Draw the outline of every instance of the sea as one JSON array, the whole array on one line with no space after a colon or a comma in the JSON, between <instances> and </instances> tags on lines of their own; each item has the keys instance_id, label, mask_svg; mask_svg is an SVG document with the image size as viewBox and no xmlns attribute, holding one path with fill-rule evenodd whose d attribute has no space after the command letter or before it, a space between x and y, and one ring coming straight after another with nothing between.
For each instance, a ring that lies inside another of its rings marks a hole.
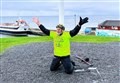
<instances>
[{"instance_id":1,"label":"sea","mask_svg":"<svg viewBox=\"0 0 120 83\"><path fill-rule=\"evenodd\" d=\"M32 23L32 18L34 17L38 17L40 21L40 23L44 25L47 29L51 29L54 30L57 24L58 26L59 22L59 16L1 16L0 19L1 23L15 23L17 20L22 19L26 21L27 23L28 25L29 23L30 28L38 28L39 30L39 28L33 21ZM97 27L98 25L99 24L105 21L106 20L119 20L119 18L120 17L116 16L103 15L105 16L100 15L102 16L98 15L93 16L95 15L82 15L81 17L83 18L87 17L89 18L89 22L83 25L81 29L83 31L84 31L86 27ZM72 15L68 16L64 16L64 22L65 30L68 31L72 30L78 23L80 18L80 16L81 15ZM11 36L0 34L0 38L7 37L11 37Z\"/></svg>"}]
</instances>

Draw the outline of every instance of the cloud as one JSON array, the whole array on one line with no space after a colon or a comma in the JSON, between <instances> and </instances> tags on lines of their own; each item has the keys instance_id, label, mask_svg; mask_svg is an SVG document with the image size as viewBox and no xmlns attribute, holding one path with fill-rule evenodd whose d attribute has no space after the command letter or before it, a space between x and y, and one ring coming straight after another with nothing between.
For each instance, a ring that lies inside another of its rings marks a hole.
<instances>
[{"instance_id":1,"label":"cloud","mask_svg":"<svg viewBox=\"0 0 120 83\"><path fill-rule=\"evenodd\" d=\"M51 9L55 9L56 7L56 3L42 2L3 2L2 5L3 11L4 9L17 10L37 10L46 9L44 10L48 9L47 10ZM6 7L6 5L7 5L7 6Z\"/></svg>"},{"instance_id":2,"label":"cloud","mask_svg":"<svg viewBox=\"0 0 120 83\"><path fill-rule=\"evenodd\" d=\"M45 1L41 0L1 0L5 2L11 2L9 1L15 2L19 2L17 1L22 2L31 2L29 1L38 2L57 2L61 0L43 0ZM113 0L64 0L64 2L100 2L105 1L103 2L108 2L112 1L113 3ZM114 0L114 2L117 1L118 2L120 0Z\"/></svg>"},{"instance_id":3,"label":"cloud","mask_svg":"<svg viewBox=\"0 0 120 83\"><path fill-rule=\"evenodd\" d=\"M9 10L4 10L2 13L4 14L1 16L57 16L55 15L59 13L55 11L27 11L23 10L21 11L11 10L13 11ZM8 13L9 11L9 15Z\"/></svg>"},{"instance_id":4,"label":"cloud","mask_svg":"<svg viewBox=\"0 0 120 83\"><path fill-rule=\"evenodd\" d=\"M88 2L90 3L82 2L77 2L71 3L73 2L68 2L66 3L65 4L65 11L67 15L69 14L73 14L88 15L119 15L119 3L115 2L98 2L100 3L96 2Z\"/></svg>"},{"instance_id":5,"label":"cloud","mask_svg":"<svg viewBox=\"0 0 120 83\"><path fill-rule=\"evenodd\" d=\"M38 15L58 15L57 12L58 12L58 8L56 4L56 3L41 2L38 3L34 2L35 3L27 2L23 3L22 1L21 3L15 2L4 2L2 7L2 11L3 15L8 16L12 16L10 15L15 16L19 13L20 16L25 16L23 15L27 16L25 15L29 16L33 15L31 16L35 15L37 16Z\"/></svg>"},{"instance_id":6,"label":"cloud","mask_svg":"<svg viewBox=\"0 0 120 83\"><path fill-rule=\"evenodd\" d=\"M53 15L57 16L58 14L58 2L2 2L2 15L7 16L15 16L19 14L21 16L39 16L37 15L44 16L55 16ZM80 15L119 15L119 3L117 2L66 2L64 3L65 15L75 15L73 14ZM81 0L76 0L79 1L83 1ZM3 0L6 1L8 0ZM52 1L54 0L49 0ZM64 0L67 1L69 0ZM24 0L20 0L22 1ZM91 0L87 0L89 1ZM97 1L99 0L95 0ZM108 0L110 1L112 0ZM116 1L118 0L114 0Z\"/></svg>"}]
</instances>

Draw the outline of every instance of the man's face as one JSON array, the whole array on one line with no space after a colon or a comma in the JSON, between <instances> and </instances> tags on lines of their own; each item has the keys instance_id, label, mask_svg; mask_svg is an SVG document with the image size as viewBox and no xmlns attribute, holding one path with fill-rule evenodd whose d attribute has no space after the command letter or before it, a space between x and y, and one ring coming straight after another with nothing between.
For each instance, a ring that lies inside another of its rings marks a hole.
<instances>
[{"instance_id":1,"label":"man's face","mask_svg":"<svg viewBox=\"0 0 120 83\"><path fill-rule=\"evenodd\" d=\"M63 30L60 28L56 28L56 31L59 36L61 33L63 33Z\"/></svg>"}]
</instances>

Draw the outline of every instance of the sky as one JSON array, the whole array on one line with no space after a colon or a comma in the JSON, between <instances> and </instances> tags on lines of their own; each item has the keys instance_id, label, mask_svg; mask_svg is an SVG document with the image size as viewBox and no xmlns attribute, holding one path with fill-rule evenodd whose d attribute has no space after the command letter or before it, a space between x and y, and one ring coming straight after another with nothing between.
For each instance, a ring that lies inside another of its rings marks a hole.
<instances>
[{"instance_id":1,"label":"sky","mask_svg":"<svg viewBox=\"0 0 120 83\"><path fill-rule=\"evenodd\" d=\"M0 16L58 16L59 12L58 7L59 9L59 0L43 0L45 1L41 0L0 0ZM113 16L117 16L119 17L120 4L120 0L85 0L87 1L83 0L64 0L64 14L67 15L92 15L90 16L94 15L98 16L103 15L108 16L106 15Z\"/></svg>"}]
</instances>

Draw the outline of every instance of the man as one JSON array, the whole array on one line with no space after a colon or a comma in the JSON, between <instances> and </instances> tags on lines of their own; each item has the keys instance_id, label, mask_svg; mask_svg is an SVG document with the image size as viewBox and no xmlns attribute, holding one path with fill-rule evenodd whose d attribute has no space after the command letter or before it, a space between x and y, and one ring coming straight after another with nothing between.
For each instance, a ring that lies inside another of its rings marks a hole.
<instances>
[{"instance_id":1,"label":"man","mask_svg":"<svg viewBox=\"0 0 120 83\"><path fill-rule=\"evenodd\" d=\"M20 26L18 30L28 30L30 26L25 22L27 21L25 21L21 19L22 20L18 20L19 24L19 26Z\"/></svg>"},{"instance_id":2,"label":"man","mask_svg":"<svg viewBox=\"0 0 120 83\"><path fill-rule=\"evenodd\" d=\"M16 26L19 26L19 21L15 21L17 22L12 25Z\"/></svg>"},{"instance_id":3,"label":"man","mask_svg":"<svg viewBox=\"0 0 120 83\"><path fill-rule=\"evenodd\" d=\"M74 29L69 32L64 32L65 28L64 26L60 24L56 26L56 31L51 31L47 29L40 23L39 19L35 17L34 19L33 17L33 22L35 22L44 33L49 36L53 38L54 42L54 57L50 67L51 72L52 71L56 71L59 67L61 64L62 64L64 68L66 73L68 74L72 74L72 73L74 69L74 64L72 63L75 63L71 61L70 58L70 38L76 35L77 35L77 34L81 28L82 25L88 22L88 18L87 17L83 19L80 17L80 20L78 24Z\"/></svg>"}]
</instances>

